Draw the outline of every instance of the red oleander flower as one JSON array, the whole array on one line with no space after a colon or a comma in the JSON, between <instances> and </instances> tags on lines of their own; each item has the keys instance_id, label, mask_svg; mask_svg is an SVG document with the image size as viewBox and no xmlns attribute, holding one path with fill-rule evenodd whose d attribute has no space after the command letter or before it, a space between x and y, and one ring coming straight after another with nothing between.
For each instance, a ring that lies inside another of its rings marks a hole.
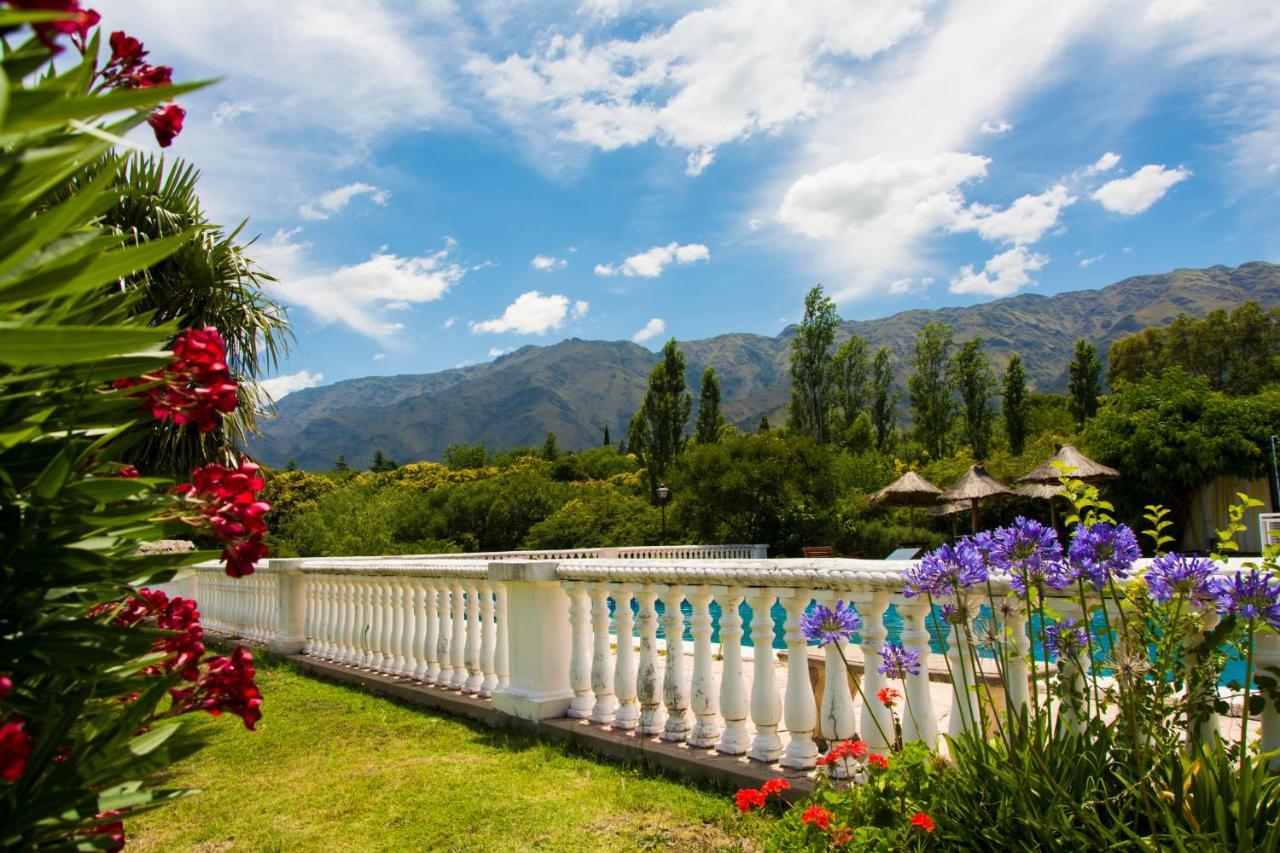
<instances>
[{"instance_id":1,"label":"red oleander flower","mask_svg":"<svg viewBox=\"0 0 1280 853\"><path fill-rule=\"evenodd\" d=\"M215 716L228 712L241 717L247 729L253 730L257 721L261 719L261 694L256 685L251 653L244 646L237 646L230 656L217 657L208 662L205 671L191 688L170 690L177 714L203 710Z\"/></svg>"},{"instance_id":2,"label":"red oleander flower","mask_svg":"<svg viewBox=\"0 0 1280 853\"><path fill-rule=\"evenodd\" d=\"M801 818L802 825L813 825L825 831L829 829L834 815L826 809L815 805L809 807L803 814Z\"/></svg>"},{"instance_id":3,"label":"red oleander flower","mask_svg":"<svg viewBox=\"0 0 1280 853\"><path fill-rule=\"evenodd\" d=\"M154 651L165 652L169 655L159 664L143 671L148 675L179 670L184 679L195 682L199 677L199 663L204 654L203 630L199 622L200 614L195 600L178 597L169 598L163 591L143 588L133 597L122 601L99 605L90 611L90 617L109 611L116 612L111 621L116 627L129 627L148 620L161 630L172 631L174 635L156 640L152 647ZM137 697L125 697L125 703Z\"/></svg>"},{"instance_id":4,"label":"red oleander flower","mask_svg":"<svg viewBox=\"0 0 1280 853\"><path fill-rule=\"evenodd\" d=\"M889 765L887 758L880 754L874 753L868 756L866 763L868 767L877 770L886 770Z\"/></svg>"},{"instance_id":5,"label":"red oleander flower","mask_svg":"<svg viewBox=\"0 0 1280 853\"><path fill-rule=\"evenodd\" d=\"M12 690L13 684L11 677L7 675L0 675L0 700L3 700Z\"/></svg>"},{"instance_id":6,"label":"red oleander flower","mask_svg":"<svg viewBox=\"0 0 1280 853\"><path fill-rule=\"evenodd\" d=\"M80 833L85 836L107 836L110 842L110 846L96 849L103 849L110 853L117 853L125 848L126 840L125 832L122 820L117 820L103 823ZM121 816L122 812L118 810L107 810L94 817L104 819Z\"/></svg>"},{"instance_id":7,"label":"red oleander flower","mask_svg":"<svg viewBox=\"0 0 1280 853\"><path fill-rule=\"evenodd\" d=\"M916 813L910 820L910 825L918 828L927 833L932 833L935 828L935 823L926 813Z\"/></svg>"},{"instance_id":8,"label":"red oleander flower","mask_svg":"<svg viewBox=\"0 0 1280 853\"><path fill-rule=\"evenodd\" d=\"M787 780L783 778L775 778L766 781L762 786L760 790L766 797L779 792L790 789L791 786Z\"/></svg>"},{"instance_id":9,"label":"red oleander flower","mask_svg":"<svg viewBox=\"0 0 1280 853\"><path fill-rule=\"evenodd\" d=\"M20 718L14 718L0 727L0 779L15 781L23 776L33 749L30 738L25 729L26 721Z\"/></svg>"},{"instance_id":10,"label":"red oleander flower","mask_svg":"<svg viewBox=\"0 0 1280 853\"><path fill-rule=\"evenodd\" d=\"M147 121L153 129L158 143L161 147L169 147L182 130L186 112L183 108L176 104L171 103L154 111Z\"/></svg>"},{"instance_id":11,"label":"red oleander flower","mask_svg":"<svg viewBox=\"0 0 1280 853\"><path fill-rule=\"evenodd\" d=\"M238 404L238 385L232 378L226 362L226 346L218 330L210 327L202 329L188 329L179 334L172 346L174 359L162 374L152 374L115 380L110 387L121 390L148 384L146 389L136 393L145 408L158 420L171 420L178 425L194 424L203 432L210 432L220 424L220 415L234 411Z\"/></svg>"},{"instance_id":12,"label":"red oleander flower","mask_svg":"<svg viewBox=\"0 0 1280 853\"><path fill-rule=\"evenodd\" d=\"M80 0L9 0L9 4L13 9L23 11L51 11L68 13L73 16L64 20L36 23L32 27L38 39L54 54L60 53L63 48L57 42L57 38L62 35L69 35L78 40L77 44L82 48L89 31L100 22L100 15L94 10L80 8Z\"/></svg>"},{"instance_id":13,"label":"red oleander flower","mask_svg":"<svg viewBox=\"0 0 1280 853\"><path fill-rule=\"evenodd\" d=\"M750 788L738 791L736 795L736 805L738 810L744 814L755 808L763 808L766 802L766 796L761 790Z\"/></svg>"},{"instance_id":14,"label":"red oleander flower","mask_svg":"<svg viewBox=\"0 0 1280 853\"><path fill-rule=\"evenodd\" d=\"M901 698L901 694L896 689L889 687L884 687L879 690L876 695L878 700L887 708L893 708L897 700Z\"/></svg>"},{"instance_id":15,"label":"red oleander flower","mask_svg":"<svg viewBox=\"0 0 1280 853\"><path fill-rule=\"evenodd\" d=\"M211 463L192 472L192 482L178 487L177 492L201 504L202 519L214 536L224 543L222 555L228 576L239 577L253 573L256 562L270 553L263 540L267 527L264 517L271 508L269 502L257 500L257 493L266 485L258 466L243 459L237 469Z\"/></svg>"},{"instance_id":16,"label":"red oleander flower","mask_svg":"<svg viewBox=\"0 0 1280 853\"><path fill-rule=\"evenodd\" d=\"M109 41L112 52L110 63L125 69L136 68L147 54L141 41L136 38L129 36L122 31L116 31L111 34Z\"/></svg>"},{"instance_id":17,"label":"red oleander flower","mask_svg":"<svg viewBox=\"0 0 1280 853\"><path fill-rule=\"evenodd\" d=\"M114 476L121 478L136 478L140 477L140 471L133 465L125 465L114 472Z\"/></svg>"}]
</instances>

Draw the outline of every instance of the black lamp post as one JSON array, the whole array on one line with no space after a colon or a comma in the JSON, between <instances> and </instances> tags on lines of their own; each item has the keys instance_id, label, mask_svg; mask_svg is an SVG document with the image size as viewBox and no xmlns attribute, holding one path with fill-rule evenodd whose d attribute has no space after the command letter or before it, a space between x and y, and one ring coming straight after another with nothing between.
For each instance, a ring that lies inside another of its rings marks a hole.
<instances>
[{"instance_id":1,"label":"black lamp post","mask_svg":"<svg viewBox=\"0 0 1280 853\"><path fill-rule=\"evenodd\" d=\"M670 488L664 484L660 484L656 490L660 505L662 521L662 544L666 543L667 536L666 519L666 512L665 507L671 493Z\"/></svg>"}]
</instances>

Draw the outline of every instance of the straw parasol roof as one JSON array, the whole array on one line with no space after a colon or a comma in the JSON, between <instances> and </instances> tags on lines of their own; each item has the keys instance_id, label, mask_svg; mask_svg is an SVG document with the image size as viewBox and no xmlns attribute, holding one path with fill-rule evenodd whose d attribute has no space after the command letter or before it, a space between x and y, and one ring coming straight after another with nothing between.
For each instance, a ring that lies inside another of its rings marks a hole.
<instances>
[{"instance_id":1,"label":"straw parasol roof","mask_svg":"<svg viewBox=\"0 0 1280 853\"><path fill-rule=\"evenodd\" d=\"M1035 499L1050 500L1058 495L1061 491L1061 486L1057 484L1039 483L1029 482L1021 485L1014 490L1018 495Z\"/></svg>"},{"instance_id":2,"label":"straw parasol roof","mask_svg":"<svg viewBox=\"0 0 1280 853\"><path fill-rule=\"evenodd\" d=\"M949 502L936 504L928 510L928 515L935 517L943 517L957 514L965 512L969 510L968 504L963 502Z\"/></svg>"},{"instance_id":3,"label":"straw parasol roof","mask_svg":"<svg viewBox=\"0 0 1280 853\"><path fill-rule=\"evenodd\" d=\"M1058 484L1063 472L1054 467L1053 462L1060 462L1069 469L1069 476L1087 483L1094 483L1117 478L1121 476L1119 471L1091 460L1072 445L1063 445L1051 459L1018 480L1023 483L1037 483Z\"/></svg>"},{"instance_id":4,"label":"straw parasol roof","mask_svg":"<svg viewBox=\"0 0 1280 853\"><path fill-rule=\"evenodd\" d=\"M894 482L873 494L870 499L874 503L882 503L895 506L930 506L936 503L943 491L913 471L908 471Z\"/></svg>"},{"instance_id":5,"label":"straw parasol roof","mask_svg":"<svg viewBox=\"0 0 1280 853\"><path fill-rule=\"evenodd\" d=\"M1002 496L1009 496L1015 493L986 472L981 464L973 464L961 478L940 496L939 501L946 503L967 502L971 510L971 518L972 532L977 533L978 505L984 499Z\"/></svg>"}]
</instances>

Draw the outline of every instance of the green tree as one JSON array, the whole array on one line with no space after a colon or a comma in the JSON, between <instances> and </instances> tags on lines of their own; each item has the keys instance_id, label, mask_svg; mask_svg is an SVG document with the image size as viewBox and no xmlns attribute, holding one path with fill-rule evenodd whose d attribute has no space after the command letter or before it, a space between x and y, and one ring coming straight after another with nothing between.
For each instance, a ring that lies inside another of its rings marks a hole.
<instances>
[{"instance_id":1,"label":"green tree","mask_svg":"<svg viewBox=\"0 0 1280 853\"><path fill-rule=\"evenodd\" d=\"M651 371L648 387L640 411L632 418L627 439L628 446L646 468L651 494L655 500L657 486L665 479L669 466L685 448L687 441L685 430L692 408L692 398L686 387L684 357L673 338L664 346L662 359Z\"/></svg>"},{"instance_id":2,"label":"green tree","mask_svg":"<svg viewBox=\"0 0 1280 853\"><path fill-rule=\"evenodd\" d=\"M349 471L350 467L344 454L339 454L334 463L334 470L341 473Z\"/></svg>"},{"instance_id":3,"label":"green tree","mask_svg":"<svg viewBox=\"0 0 1280 853\"><path fill-rule=\"evenodd\" d=\"M1006 436L1012 453L1020 456L1025 446L1028 429L1029 407L1026 371L1018 354L1014 353L1010 357L1003 379L1002 412Z\"/></svg>"},{"instance_id":4,"label":"green tree","mask_svg":"<svg viewBox=\"0 0 1280 853\"><path fill-rule=\"evenodd\" d=\"M1081 338L1076 343L1073 358L1069 366L1068 392L1071 399L1071 408L1078 427L1083 427L1087 420L1094 416L1098 409L1098 400L1100 393L1100 384L1101 364L1095 346Z\"/></svg>"},{"instance_id":5,"label":"green tree","mask_svg":"<svg viewBox=\"0 0 1280 853\"><path fill-rule=\"evenodd\" d=\"M996 389L996 382L980 338L974 338L962 344L951 360L948 370L950 381L959 396L963 418L965 437L969 444L975 460L986 460L990 448L993 419L991 401Z\"/></svg>"},{"instance_id":6,"label":"green tree","mask_svg":"<svg viewBox=\"0 0 1280 853\"><path fill-rule=\"evenodd\" d=\"M700 444L713 443L719 440L724 423L724 419L720 411L721 392L719 383L713 368L709 367L702 373L697 413L693 441Z\"/></svg>"},{"instance_id":7,"label":"green tree","mask_svg":"<svg viewBox=\"0 0 1280 853\"><path fill-rule=\"evenodd\" d=\"M872 362L871 372L870 417L875 435L875 444L878 450L885 451L892 445L897 417L898 394L892 390L894 375L894 361L892 353L886 348L882 347L877 352Z\"/></svg>"},{"instance_id":8,"label":"green tree","mask_svg":"<svg viewBox=\"0 0 1280 853\"><path fill-rule=\"evenodd\" d=\"M546 435L541 452L541 457L545 460L550 461L554 461L559 458L560 453L556 436L554 432L549 431Z\"/></svg>"},{"instance_id":9,"label":"green tree","mask_svg":"<svg viewBox=\"0 0 1280 853\"><path fill-rule=\"evenodd\" d=\"M298 464L296 460L292 457L286 460L285 471L298 471Z\"/></svg>"},{"instance_id":10,"label":"green tree","mask_svg":"<svg viewBox=\"0 0 1280 853\"><path fill-rule=\"evenodd\" d=\"M761 415L757 430L757 434L763 435L768 433L770 430L770 423L766 412L766 414Z\"/></svg>"},{"instance_id":11,"label":"green tree","mask_svg":"<svg viewBox=\"0 0 1280 853\"><path fill-rule=\"evenodd\" d=\"M933 321L926 324L916 338L912 362L913 372L908 381L908 389L913 419L913 426L919 439L933 459L939 459L947 454L949 434L954 417L955 409L951 386L948 382L947 369L953 345L952 327L945 322Z\"/></svg>"},{"instance_id":12,"label":"green tree","mask_svg":"<svg viewBox=\"0 0 1280 853\"><path fill-rule=\"evenodd\" d=\"M608 424L605 424L603 434L603 446L610 446L611 444L609 428Z\"/></svg>"},{"instance_id":13,"label":"green tree","mask_svg":"<svg viewBox=\"0 0 1280 853\"><path fill-rule=\"evenodd\" d=\"M395 470L399 467L397 463L385 455L381 449L376 449L374 454L370 471L377 473L381 473Z\"/></svg>"},{"instance_id":14,"label":"green tree","mask_svg":"<svg viewBox=\"0 0 1280 853\"><path fill-rule=\"evenodd\" d=\"M483 443L478 443L473 445L451 444L447 446L442 457L442 463L447 467L453 470L463 470L484 468L488 463L488 453Z\"/></svg>"},{"instance_id":15,"label":"green tree","mask_svg":"<svg viewBox=\"0 0 1280 853\"><path fill-rule=\"evenodd\" d=\"M834 406L838 411L840 419L839 427L842 434L850 429L860 414L867 410L870 376L869 347L867 341L854 334L838 347L832 360Z\"/></svg>"},{"instance_id":16,"label":"green tree","mask_svg":"<svg viewBox=\"0 0 1280 853\"><path fill-rule=\"evenodd\" d=\"M524 539L524 547L534 549L554 549L633 546L659 543L660 537L660 511L643 498L610 490L591 489L575 496L546 518L532 525Z\"/></svg>"},{"instance_id":17,"label":"green tree","mask_svg":"<svg viewBox=\"0 0 1280 853\"><path fill-rule=\"evenodd\" d=\"M832 349L840 319L834 302L823 294L822 285L817 285L806 294L803 320L791 342L790 369L792 392L787 425L792 430L824 444L829 441L832 415L832 389L834 376L832 368Z\"/></svg>"}]
</instances>

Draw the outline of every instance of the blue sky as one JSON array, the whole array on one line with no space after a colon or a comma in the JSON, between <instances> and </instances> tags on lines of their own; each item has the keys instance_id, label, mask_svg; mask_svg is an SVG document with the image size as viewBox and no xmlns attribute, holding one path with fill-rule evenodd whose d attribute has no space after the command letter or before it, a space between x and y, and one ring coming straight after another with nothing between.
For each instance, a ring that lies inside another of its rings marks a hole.
<instances>
[{"instance_id":1,"label":"blue sky","mask_svg":"<svg viewBox=\"0 0 1280 853\"><path fill-rule=\"evenodd\" d=\"M105 30L126 29L181 78L221 77L219 84L183 99L188 127L170 151L203 168L202 196L216 218L261 236L249 253L280 280L272 291L290 306L298 344L270 387L274 393L365 375L426 372L485 361L516 347L576 337L637 340L645 346L736 331L773 335L797 318L805 290L821 281L848 319L873 318L909 308L972 304L1019 292L1050 294L1168 269L1280 259L1280 6L1272 2L1045 2L720 2L369 2L99 0Z\"/></svg>"}]
</instances>

